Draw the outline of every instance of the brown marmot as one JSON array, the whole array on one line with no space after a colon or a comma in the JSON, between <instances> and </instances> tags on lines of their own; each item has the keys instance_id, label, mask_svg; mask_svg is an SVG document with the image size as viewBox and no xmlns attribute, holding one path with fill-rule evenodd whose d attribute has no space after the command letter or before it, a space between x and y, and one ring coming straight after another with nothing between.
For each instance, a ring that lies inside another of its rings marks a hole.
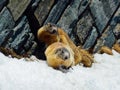
<instances>
[{"instance_id":1,"label":"brown marmot","mask_svg":"<svg viewBox=\"0 0 120 90\"><path fill-rule=\"evenodd\" d=\"M83 66L90 67L92 64L93 60L93 56L87 52L87 51L76 46L69 37L64 31L64 30L60 28L55 25L49 23L43 26L39 29L37 34L38 40L43 41L41 42L46 42L44 43L48 46L56 42L60 42L67 45L71 48L74 53L74 61L76 66L78 63L82 63L85 65Z\"/></svg>"}]
</instances>

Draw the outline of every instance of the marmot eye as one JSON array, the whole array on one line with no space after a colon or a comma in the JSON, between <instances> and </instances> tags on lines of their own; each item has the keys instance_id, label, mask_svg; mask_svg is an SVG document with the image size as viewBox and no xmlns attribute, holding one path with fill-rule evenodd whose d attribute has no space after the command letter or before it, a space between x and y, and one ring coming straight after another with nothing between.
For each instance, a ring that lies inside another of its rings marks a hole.
<instances>
[{"instance_id":1,"label":"marmot eye","mask_svg":"<svg viewBox=\"0 0 120 90\"><path fill-rule=\"evenodd\" d=\"M57 30L55 29L50 29L47 31L51 34L57 34Z\"/></svg>"},{"instance_id":2,"label":"marmot eye","mask_svg":"<svg viewBox=\"0 0 120 90\"><path fill-rule=\"evenodd\" d=\"M57 30L56 29L53 29L49 30L49 33L52 34L56 34L57 32Z\"/></svg>"},{"instance_id":3,"label":"marmot eye","mask_svg":"<svg viewBox=\"0 0 120 90\"><path fill-rule=\"evenodd\" d=\"M52 31L53 34L57 32L56 31L54 28Z\"/></svg>"},{"instance_id":4,"label":"marmot eye","mask_svg":"<svg viewBox=\"0 0 120 90\"><path fill-rule=\"evenodd\" d=\"M64 52L65 51L61 50L61 53L64 54Z\"/></svg>"}]
</instances>

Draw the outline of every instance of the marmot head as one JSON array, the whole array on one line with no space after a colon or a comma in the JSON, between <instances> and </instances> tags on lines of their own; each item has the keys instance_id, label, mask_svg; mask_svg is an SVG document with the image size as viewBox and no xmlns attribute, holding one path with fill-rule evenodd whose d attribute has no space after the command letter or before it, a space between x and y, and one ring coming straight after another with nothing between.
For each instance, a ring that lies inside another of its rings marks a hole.
<instances>
[{"instance_id":1,"label":"marmot head","mask_svg":"<svg viewBox=\"0 0 120 90\"><path fill-rule=\"evenodd\" d=\"M48 46L45 52L45 53L47 60L48 65L54 68L59 69L69 69L73 64L74 66L74 54L72 50L69 46L59 42L56 42Z\"/></svg>"},{"instance_id":2,"label":"marmot head","mask_svg":"<svg viewBox=\"0 0 120 90\"><path fill-rule=\"evenodd\" d=\"M56 26L53 24L49 23L45 25L38 30L37 35L37 36L39 40L44 42L48 45L49 45L55 42L59 41L58 33L58 29L57 26Z\"/></svg>"},{"instance_id":3,"label":"marmot head","mask_svg":"<svg viewBox=\"0 0 120 90\"><path fill-rule=\"evenodd\" d=\"M58 48L55 53L57 56L64 60L66 60L70 58L70 52L64 47L60 48Z\"/></svg>"}]
</instances>

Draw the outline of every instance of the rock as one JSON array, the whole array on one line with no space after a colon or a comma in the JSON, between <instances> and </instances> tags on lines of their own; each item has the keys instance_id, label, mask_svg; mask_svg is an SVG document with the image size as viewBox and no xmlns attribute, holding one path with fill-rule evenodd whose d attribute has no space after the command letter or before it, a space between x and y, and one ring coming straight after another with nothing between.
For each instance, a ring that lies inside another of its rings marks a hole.
<instances>
[{"instance_id":1,"label":"rock","mask_svg":"<svg viewBox=\"0 0 120 90\"><path fill-rule=\"evenodd\" d=\"M120 40L120 7L116 12L113 18L112 19L112 20L109 26L113 28L113 32L118 40L119 38Z\"/></svg>"},{"instance_id":2,"label":"rock","mask_svg":"<svg viewBox=\"0 0 120 90\"><path fill-rule=\"evenodd\" d=\"M0 34L0 46L3 46L4 47L8 40L13 34L14 33L13 30L7 29L3 30Z\"/></svg>"},{"instance_id":3,"label":"rock","mask_svg":"<svg viewBox=\"0 0 120 90\"><path fill-rule=\"evenodd\" d=\"M37 46L37 43L34 41L32 41L32 45L30 49L28 49L30 50L26 52L28 53L26 54L31 55L35 54Z\"/></svg>"},{"instance_id":4,"label":"rock","mask_svg":"<svg viewBox=\"0 0 120 90\"><path fill-rule=\"evenodd\" d=\"M29 38L28 38L26 43L24 44L24 48L27 52L29 50L32 45L35 38L33 34L31 33L29 33Z\"/></svg>"},{"instance_id":5,"label":"rock","mask_svg":"<svg viewBox=\"0 0 120 90\"><path fill-rule=\"evenodd\" d=\"M102 46L106 46L110 48L112 48L113 44L115 43L116 39L112 31L112 28L108 27L107 28L100 38L97 40L97 43L94 48L93 52L97 52Z\"/></svg>"},{"instance_id":6,"label":"rock","mask_svg":"<svg viewBox=\"0 0 120 90\"><path fill-rule=\"evenodd\" d=\"M76 34L77 33L73 32L69 35L71 40L72 40L75 45L79 45L77 40L76 37L77 39Z\"/></svg>"},{"instance_id":7,"label":"rock","mask_svg":"<svg viewBox=\"0 0 120 90\"><path fill-rule=\"evenodd\" d=\"M84 49L88 50L94 46L97 39L98 35L97 31L95 27L93 27L91 33L90 32L83 46Z\"/></svg>"},{"instance_id":8,"label":"rock","mask_svg":"<svg viewBox=\"0 0 120 90\"><path fill-rule=\"evenodd\" d=\"M89 2L87 2L85 3L86 0L72 0L74 1L70 3L70 4L65 10L57 24L65 30L65 32L66 32L69 34L73 32L71 30L75 27L80 15L81 15L87 6Z\"/></svg>"},{"instance_id":9,"label":"rock","mask_svg":"<svg viewBox=\"0 0 120 90\"><path fill-rule=\"evenodd\" d=\"M90 33L91 33L92 26L93 24L93 20L88 10L81 16L81 17L77 23L75 33L76 31L76 34L79 40L80 45L81 44L85 43L85 40L89 34Z\"/></svg>"},{"instance_id":10,"label":"rock","mask_svg":"<svg viewBox=\"0 0 120 90\"><path fill-rule=\"evenodd\" d=\"M118 23L113 30L114 33L117 39L120 39L120 24Z\"/></svg>"},{"instance_id":11,"label":"rock","mask_svg":"<svg viewBox=\"0 0 120 90\"><path fill-rule=\"evenodd\" d=\"M5 5L7 5L8 1L9 0L0 0L0 12L2 10Z\"/></svg>"},{"instance_id":12,"label":"rock","mask_svg":"<svg viewBox=\"0 0 120 90\"><path fill-rule=\"evenodd\" d=\"M0 46L11 48L18 54L26 55L27 54L31 55L32 54L36 55L39 58L45 59L44 53L45 49L45 45L42 44L38 42L36 44L37 38L37 32L40 26L41 26L49 22L52 23L56 24L65 30L65 31L76 45L81 45L82 43L82 48L87 49L87 50L93 48L93 52L97 52L102 46L107 46L111 48L115 41L120 42L120 0L0 0Z\"/></svg>"},{"instance_id":13,"label":"rock","mask_svg":"<svg viewBox=\"0 0 120 90\"><path fill-rule=\"evenodd\" d=\"M18 54L26 56L30 56L34 54L36 50L37 44L35 41L31 41L32 43L29 49L29 50L26 51L23 46L22 48L21 46L21 50Z\"/></svg>"},{"instance_id":14,"label":"rock","mask_svg":"<svg viewBox=\"0 0 120 90\"><path fill-rule=\"evenodd\" d=\"M39 22L39 23L41 27L47 17L54 3L54 0L42 0L39 4L34 13L35 16Z\"/></svg>"},{"instance_id":15,"label":"rock","mask_svg":"<svg viewBox=\"0 0 120 90\"><path fill-rule=\"evenodd\" d=\"M46 20L44 24L48 23L48 22L56 24L62 14L67 6L70 0L57 0L57 2L53 7L49 14L47 19Z\"/></svg>"},{"instance_id":16,"label":"rock","mask_svg":"<svg viewBox=\"0 0 120 90\"><path fill-rule=\"evenodd\" d=\"M14 49L15 51L19 51L20 52L21 51L21 47L23 47L27 41L28 37L29 39L29 34L31 30L30 31L30 27L27 20L26 16L24 16L20 21L16 27L14 29L14 35L10 38L12 38L10 42L10 47Z\"/></svg>"},{"instance_id":17,"label":"rock","mask_svg":"<svg viewBox=\"0 0 120 90\"><path fill-rule=\"evenodd\" d=\"M32 2L31 9L34 10L35 10L41 0L32 0Z\"/></svg>"},{"instance_id":18,"label":"rock","mask_svg":"<svg viewBox=\"0 0 120 90\"><path fill-rule=\"evenodd\" d=\"M32 0L9 0L9 3L7 7L9 8L13 16L15 21L17 21L27 8L29 4L30 4Z\"/></svg>"},{"instance_id":19,"label":"rock","mask_svg":"<svg viewBox=\"0 0 120 90\"><path fill-rule=\"evenodd\" d=\"M31 31L28 21L26 16L23 16L16 26L14 28L14 36L12 37L13 41L17 36L17 35L22 33L23 32L27 34Z\"/></svg>"},{"instance_id":20,"label":"rock","mask_svg":"<svg viewBox=\"0 0 120 90\"><path fill-rule=\"evenodd\" d=\"M46 49L45 44L43 43L36 43L38 44L34 53L35 56L40 59L46 60L45 54L44 53Z\"/></svg>"},{"instance_id":21,"label":"rock","mask_svg":"<svg viewBox=\"0 0 120 90\"><path fill-rule=\"evenodd\" d=\"M14 27L15 23L11 14L9 10L5 7L4 7L2 11L0 13L0 32L6 29L12 29Z\"/></svg>"},{"instance_id":22,"label":"rock","mask_svg":"<svg viewBox=\"0 0 120 90\"><path fill-rule=\"evenodd\" d=\"M16 38L11 44L11 46L15 51L19 51L20 52L21 51L21 47L23 47L23 45L27 42L28 36L29 38L28 34L24 33L23 34L19 34Z\"/></svg>"},{"instance_id":23,"label":"rock","mask_svg":"<svg viewBox=\"0 0 120 90\"><path fill-rule=\"evenodd\" d=\"M100 34L102 33L108 22L111 18L113 14L117 8L119 6L120 2L119 0L92 0L90 7L90 9L94 17L96 25L97 25L98 31Z\"/></svg>"}]
</instances>

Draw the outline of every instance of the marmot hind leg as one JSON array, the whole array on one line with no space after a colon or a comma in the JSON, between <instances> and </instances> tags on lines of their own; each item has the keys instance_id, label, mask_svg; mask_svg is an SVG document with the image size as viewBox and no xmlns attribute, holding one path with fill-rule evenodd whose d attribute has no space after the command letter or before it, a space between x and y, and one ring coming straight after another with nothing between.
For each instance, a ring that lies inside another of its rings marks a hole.
<instances>
[{"instance_id":1,"label":"marmot hind leg","mask_svg":"<svg viewBox=\"0 0 120 90\"><path fill-rule=\"evenodd\" d=\"M82 57L82 59L81 63L83 63L83 66L87 67L91 67L93 62L94 62L94 56L88 52L88 51L83 49L78 46L79 51Z\"/></svg>"}]
</instances>

